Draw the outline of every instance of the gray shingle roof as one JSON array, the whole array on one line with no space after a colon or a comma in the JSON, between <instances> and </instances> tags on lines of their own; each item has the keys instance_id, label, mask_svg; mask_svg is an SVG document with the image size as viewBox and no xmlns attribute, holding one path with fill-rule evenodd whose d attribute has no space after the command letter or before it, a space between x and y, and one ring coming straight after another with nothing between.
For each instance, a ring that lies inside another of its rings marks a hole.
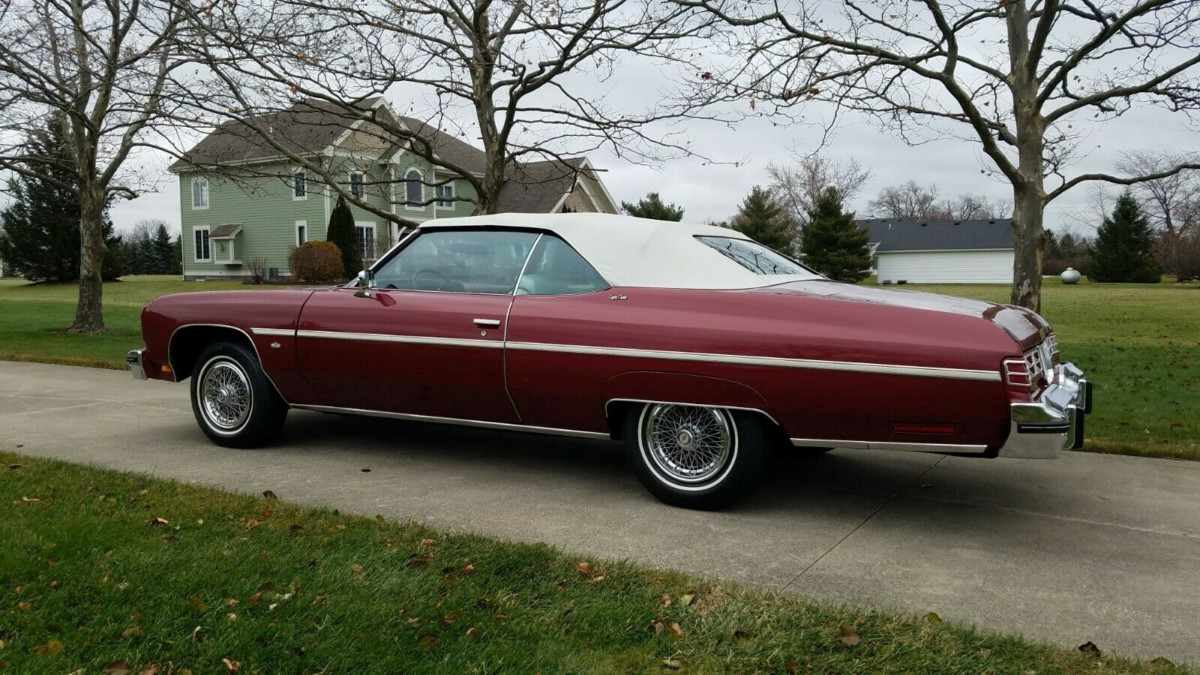
<instances>
[{"instance_id":1,"label":"gray shingle roof","mask_svg":"<svg viewBox=\"0 0 1200 675\"><path fill-rule=\"evenodd\" d=\"M255 120L257 125L269 129L272 139L291 152L299 154L320 152L340 137L355 118L339 106L319 101L305 101L285 110L262 115ZM170 170L182 170L194 165L207 165L242 162L278 156L282 154L247 124L239 120L231 120L220 125L170 166ZM362 101L361 106L365 111L377 102L378 98Z\"/></svg>"},{"instance_id":2,"label":"gray shingle roof","mask_svg":"<svg viewBox=\"0 0 1200 675\"><path fill-rule=\"evenodd\" d=\"M578 170L586 158L579 157L557 160L523 163L511 169L499 196L496 211L500 213L549 213L557 205L564 195L573 189Z\"/></svg>"},{"instance_id":3,"label":"gray shingle roof","mask_svg":"<svg viewBox=\"0 0 1200 675\"><path fill-rule=\"evenodd\" d=\"M226 224L222 224L211 230L210 235L210 239L215 239L232 238L242 229L242 224Z\"/></svg>"},{"instance_id":4,"label":"gray shingle roof","mask_svg":"<svg viewBox=\"0 0 1200 675\"><path fill-rule=\"evenodd\" d=\"M416 134L429 142L435 155L444 161L458 166L471 173L481 174L484 170L485 158L483 151L418 119L407 117L401 117L403 124ZM408 143L394 145L382 158L389 159Z\"/></svg>"},{"instance_id":5,"label":"gray shingle roof","mask_svg":"<svg viewBox=\"0 0 1200 675\"><path fill-rule=\"evenodd\" d=\"M1009 249L1014 247L1011 219L968 220L962 221L931 221L896 219L867 219L858 221L859 226L870 231L870 244L878 244L877 252L902 251Z\"/></svg>"}]
</instances>

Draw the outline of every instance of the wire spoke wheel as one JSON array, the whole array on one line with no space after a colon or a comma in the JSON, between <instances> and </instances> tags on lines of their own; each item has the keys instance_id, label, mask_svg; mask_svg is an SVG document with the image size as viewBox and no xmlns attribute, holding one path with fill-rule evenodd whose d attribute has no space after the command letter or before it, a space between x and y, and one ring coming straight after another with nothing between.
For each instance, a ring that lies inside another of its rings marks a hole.
<instances>
[{"instance_id":1,"label":"wire spoke wheel","mask_svg":"<svg viewBox=\"0 0 1200 675\"><path fill-rule=\"evenodd\" d=\"M654 404L644 414L641 431L643 444L656 468L673 480L691 484L707 481L722 472L727 466L734 451L735 439L728 414L722 409L668 404Z\"/></svg>"},{"instance_id":2,"label":"wire spoke wheel","mask_svg":"<svg viewBox=\"0 0 1200 675\"><path fill-rule=\"evenodd\" d=\"M211 363L204 373L199 387L201 398L201 407L208 422L214 427L223 431L232 431L242 427L250 416L253 398L252 390L247 373L233 360L222 359Z\"/></svg>"}]
</instances>

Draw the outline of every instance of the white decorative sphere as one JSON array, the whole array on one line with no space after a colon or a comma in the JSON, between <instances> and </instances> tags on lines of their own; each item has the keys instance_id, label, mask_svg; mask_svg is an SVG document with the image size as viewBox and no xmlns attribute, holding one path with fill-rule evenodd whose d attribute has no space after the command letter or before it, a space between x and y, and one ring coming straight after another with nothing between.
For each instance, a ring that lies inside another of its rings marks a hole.
<instances>
[{"instance_id":1,"label":"white decorative sphere","mask_svg":"<svg viewBox=\"0 0 1200 675\"><path fill-rule=\"evenodd\" d=\"M1061 273L1060 278L1064 284L1072 285L1078 283L1081 277L1080 273L1072 268L1069 267Z\"/></svg>"}]
</instances>

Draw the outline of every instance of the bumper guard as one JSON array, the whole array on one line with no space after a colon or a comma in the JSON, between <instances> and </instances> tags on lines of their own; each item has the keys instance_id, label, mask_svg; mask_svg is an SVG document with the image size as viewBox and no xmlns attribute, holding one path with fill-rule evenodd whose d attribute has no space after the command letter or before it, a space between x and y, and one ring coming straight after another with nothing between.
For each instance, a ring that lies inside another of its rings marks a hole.
<instances>
[{"instance_id":1,"label":"bumper guard","mask_svg":"<svg viewBox=\"0 0 1200 675\"><path fill-rule=\"evenodd\" d=\"M129 351L126 356L126 363L130 368L135 379L140 380L147 380L147 376L144 369L142 359L143 349L138 349Z\"/></svg>"},{"instance_id":2,"label":"bumper guard","mask_svg":"<svg viewBox=\"0 0 1200 675\"><path fill-rule=\"evenodd\" d=\"M1092 384L1086 380L1082 371L1072 363L1055 366L1051 383L1035 402L1010 404L1011 425L1008 438L997 454L1001 457L1045 459L1057 457L1062 450L1082 448L1084 437L1084 418L1092 409Z\"/></svg>"}]
</instances>

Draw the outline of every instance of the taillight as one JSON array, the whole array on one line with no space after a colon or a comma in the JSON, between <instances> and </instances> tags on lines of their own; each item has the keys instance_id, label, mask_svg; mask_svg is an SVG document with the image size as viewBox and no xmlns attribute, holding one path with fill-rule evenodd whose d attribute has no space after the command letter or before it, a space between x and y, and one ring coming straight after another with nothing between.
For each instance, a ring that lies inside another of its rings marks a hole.
<instances>
[{"instance_id":1,"label":"taillight","mask_svg":"<svg viewBox=\"0 0 1200 675\"><path fill-rule=\"evenodd\" d=\"M1033 384L1029 368L1025 359L1006 359L1003 364L1005 379L1006 384L1010 387L1027 391L1032 391Z\"/></svg>"}]
</instances>

